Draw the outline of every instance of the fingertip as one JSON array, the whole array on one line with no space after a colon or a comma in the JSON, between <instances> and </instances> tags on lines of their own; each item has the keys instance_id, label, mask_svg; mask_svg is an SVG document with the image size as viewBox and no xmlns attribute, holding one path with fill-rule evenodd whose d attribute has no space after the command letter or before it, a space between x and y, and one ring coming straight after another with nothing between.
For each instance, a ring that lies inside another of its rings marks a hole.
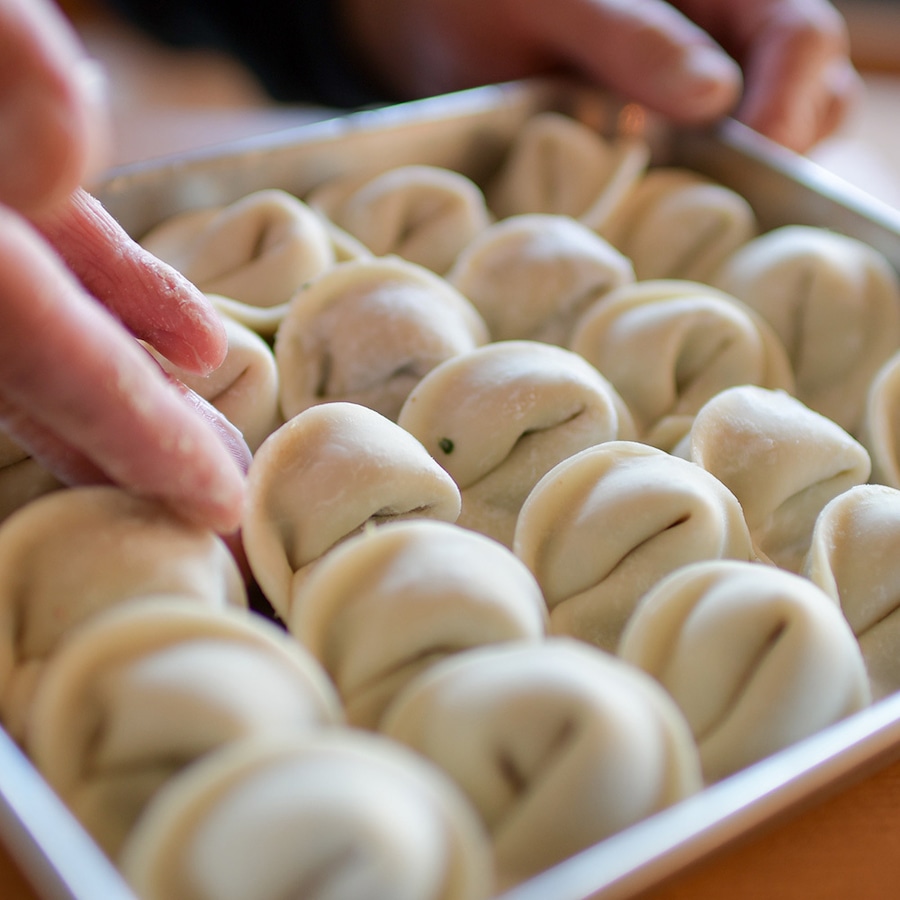
<instances>
[{"instance_id":1,"label":"fingertip","mask_svg":"<svg viewBox=\"0 0 900 900\"><path fill-rule=\"evenodd\" d=\"M695 123L708 122L727 114L735 107L740 96L743 82L741 70L737 63L720 49L704 44L694 44L685 47L682 54L669 66L660 71L657 83L656 95L647 99L661 112L681 123Z\"/></svg>"}]
</instances>

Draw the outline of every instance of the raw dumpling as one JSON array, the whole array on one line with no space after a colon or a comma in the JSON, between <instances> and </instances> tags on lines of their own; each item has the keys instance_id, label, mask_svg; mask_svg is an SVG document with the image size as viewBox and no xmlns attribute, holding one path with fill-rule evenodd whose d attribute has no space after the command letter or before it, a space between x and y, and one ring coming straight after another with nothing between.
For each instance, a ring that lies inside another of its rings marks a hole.
<instances>
[{"instance_id":1,"label":"raw dumpling","mask_svg":"<svg viewBox=\"0 0 900 900\"><path fill-rule=\"evenodd\" d=\"M439 362L488 342L488 330L474 306L446 281L421 267L397 258L350 261L337 266L296 293L275 338L275 355L278 366L282 412L287 419L315 404L330 401L347 401L363 404L395 421L408 392Z\"/></svg>"},{"instance_id":2,"label":"raw dumpling","mask_svg":"<svg viewBox=\"0 0 900 900\"><path fill-rule=\"evenodd\" d=\"M278 394L278 373L273 353L264 340L254 331L225 315L222 319L228 341L227 355L221 365L210 374L204 377L179 369L150 349L163 368L221 412L241 433L251 452L281 423Z\"/></svg>"},{"instance_id":3,"label":"raw dumpling","mask_svg":"<svg viewBox=\"0 0 900 900\"><path fill-rule=\"evenodd\" d=\"M725 558L748 560L752 555L751 539L738 500L721 482L696 465L641 443L612 441L582 451L550 470L532 491L521 510L513 544L514 551L536 575L550 610L550 632L575 636L612 652L637 602L656 582L682 565L699 560Z\"/></svg>"},{"instance_id":4,"label":"raw dumpling","mask_svg":"<svg viewBox=\"0 0 900 900\"><path fill-rule=\"evenodd\" d=\"M714 782L869 705L870 694L863 658L849 626L835 603L808 579L764 564L722 560L686 566L658 584L639 604L622 637L620 657L652 674L672 696L685 715L696 738L706 780Z\"/></svg>"},{"instance_id":5,"label":"raw dumpling","mask_svg":"<svg viewBox=\"0 0 900 900\"><path fill-rule=\"evenodd\" d=\"M151 796L177 772L205 754L240 737L289 730L303 730L340 724L344 720L336 691L317 662L277 626L246 610L215 611L154 597L105 612L73 633L47 664L27 722L25 749L31 760L107 854L113 857Z\"/></svg>"},{"instance_id":6,"label":"raw dumpling","mask_svg":"<svg viewBox=\"0 0 900 900\"><path fill-rule=\"evenodd\" d=\"M423 519L385 525L366 531L334 550L313 572L293 598L288 628L321 662L337 686L351 724L374 729L387 703L411 678L440 659L473 646L510 640L535 640L544 637L547 613L541 591L528 569L507 548L475 532L444 522Z\"/></svg>"},{"instance_id":7,"label":"raw dumpling","mask_svg":"<svg viewBox=\"0 0 900 900\"><path fill-rule=\"evenodd\" d=\"M0 527L0 618L0 715L8 731L18 737L44 662L69 630L107 607L145 596L170 595L212 607L247 606L247 593L237 563L222 539L210 530L187 523L159 503L131 495L113 486L67 488L41 497L14 513Z\"/></svg>"},{"instance_id":8,"label":"raw dumpling","mask_svg":"<svg viewBox=\"0 0 900 900\"><path fill-rule=\"evenodd\" d=\"M714 281L716 285L747 303L769 321L787 349L794 369L798 399L855 435L861 422L867 388L878 369L900 346L900 292L897 275L885 257L869 245L846 236L810 226L787 226L768 232L747 243L724 262Z\"/></svg>"},{"instance_id":9,"label":"raw dumpling","mask_svg":"<svg viewBox=\"0 0 900 900\"><path fill-rule=\"evenodd\" d=\"M582 358L561 347L530 341L496 342L449 360L432 370L411 393L401 411L397 422L420 440L432 456L448 471L461 490L463 504L458 523L511 546L515 522L524 499L539 479L559 461L588 446L633 434L633 422L623 402L606 380Z\"/></svg>"},{"instance_id":10,"label":"raw dumpling","mask_svg":"<svg viewBox=\"0 0 900 900\"><path fill-rule=\"evenodd\" d=\"M248 739L226 747L183 772L162 790L137 825L121 856L121 869L142 900L279 900L290 897L326 897L332 900L486 900L493 894L492 866L483 829L469 803L443 773L403 747L376 735L346 728L306 735Z\"/></svg>"},{"instance_id":11,"label":"raw dumpling","mask_svg":"<svg viewBox=\"0 0 900 900\"><path fill-rule=\"evenodd\" d=\"M281 426L259 447L248 472L247 503L242 525L243 542L249 565L265 597L282 618L288 620L292 594L312 564L335 545L370 524L401 518L435 518L454 522L460 511L460 490L416 438L380 414L357 404L335 402L312 407Z\"/></svg>"},{"instance_id":12,"label":"raw dumpling","mask_svg":"<svg viewBox=\"0 0 900 900\"><path fill-rule=\"evenodd\" d=\"M727 257L758 233L756 216L747 200L734 191L686 169L661 167L648 170L631 190L612 218L598 232L632 260L637 278L643 280L666 278L707 281Z\"/></svg>"},{"instance_id":13,"label":"raw dumpling","mask_svg":"<svg viewBox=\"0 0 900 900\"><path fill-rule=\"evenodd\" d=\"M448 772L476 806L489 830L501 887L517 883L697 791L701 786L699 759L689 728L674 703L656 683L639 670L589 645L562 637L536 643L510 643L474 649L443 660L410 683L389 708L382 723L383 733L412 747Z\"/></svg>"},{"instance_id":14,"label":"raw dumpling","mask_svg":"<svg viewBox=\"0 0 900 900\"><path fill-rule=\"evenodd\" d=\"M60 481L46 469L24 449L4 432L0 431L0 523L12 513L32 500L62 487Z\"/></svg>"},{"instance_id":15,"label":"raw dumpling","mask_svg":"<svg viewBox=\"0 0 900 900\"><path fill-rule=\"evenodd\" d=\"M485 229L462 252L447 277L476 307L484 319L493 340L526 339L565 345L575 320L593 302L620 285L634 282L634 272L630 261L590 229L570 217L545 214L512 216Z\"/></svg>"},{"instance_id":16,"label":"raw dumpling","mask_svg":"<svg viewBox=\"0 0 900 900\"><path fill-rule=\"evenodd\" d=\"M424 165L402 165L376 175L346 176L324 184L309 195L308 203L362 243L376 256L396 255L440 274L448 270L463 247L491 221L481 189L466 176L448 169Z\"/></svg>"},{"instance_id":17,"label":"raw dumpling","mask_svg":"<svg viewBox=\"0 0 900 900\"><path fill-rule=\"evenodd\" d=\"M870 454L872 465L871 481L900 489L900 351L897 351L878 371L868 387L859 438Z\"/></svg>"},{"instance_id":18,"label":"raw dumpling","mask_svg":"<svg viewBox=\"0 0 900 900\"><path fill-rule=\"evenodd\" d=\"M581 220L590 228L597 229L614 213L623 198L644 173L650 157L650 148L642 139L624 137L609 141L583 123L556 112L545 112L531 117L518 134L501 169L487 188L488 205L499 219L523 213L546 213L564 215Z\"/></svg>"},{"instance_id":19,"label":"raw dumpling","mask_svg":"<svg viewBox=\"0 0 900 900\"><path fill-rule=\"evenodd\" d=\"M333 265L337 257L332 238L321 217L299 199L283 191L271 189L249 193L231 205L189 211L170 217L146 234L140 242L146 249L178 270L204 292L220 295L217 305L234 318L263 335L274 333L294 292L308 280Z\"/></svg>"},{"instance_id":20,"label":"raw dumpling","mask_svg":"<svg viewBox=\"0 0 900 900\"><path fill-rule=\"evenodd\" d=\"M839 603L859 643L866 663L875 697L879 698L900 689L900 535L900 490L883 485L857 485L840 494L828 503L817 518L803 573Z\"/></svg>"},{"instance_id":21,"label":"raw dumpling","mask_svg":"<svg viewBox=\"0 0 900 900\"><path fill-rule=\"evenodd\" d=\"M590 307L577 324L568 346L584 357L610 380L632 413L642 441L665 450L672 450L688 431L694 416L703 404L724 388L748 383L793 392L794 380L786 350L765 319L735 298L700 283L674 279L637 282L614 290Z\"/></svg>"},{"instance_id":22,"label":"raw dumpling","mask_svg":"<svg viewBox=\"0 0 900 900\"><path fill-rule=\"evenodd\" d=\"M739 499L757 550L766 559L793 572L800 572L818 514L829 500L850 487L866 482L871 468L867 450L839 426L786 393L753 386L739 386L723 390L699 410L687 439L689 458L721 480Z\"/></svg>"}]
</instances>

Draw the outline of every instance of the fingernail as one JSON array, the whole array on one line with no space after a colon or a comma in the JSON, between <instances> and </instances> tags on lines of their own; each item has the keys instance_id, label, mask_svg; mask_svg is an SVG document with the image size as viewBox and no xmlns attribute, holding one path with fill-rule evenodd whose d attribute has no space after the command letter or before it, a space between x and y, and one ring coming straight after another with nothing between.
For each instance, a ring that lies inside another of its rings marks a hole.
<instances>
[{"instance_id":1,"label":"fingernail","mask_svg":"<svg viewBox=\"0 0 900 900\"><path fill-rule=\"evenodd\" d=\"M737 102L740 93L742 82L741 70L737 64L721 50L701 44L687 48L681 60L681 64L668 81L668 90L679 99L682 107L690 118L706 118L724 114Z\"/></svg>"},{"instance_id":2,"label":"fingernail","mask_svg":"<svg viewBox=\"0 0 900 900\"><path fill-rule=\"evenodd\" d=\"M74 81L88 115L88 142L85 163L85 171L88 176L95 174L105 165L109 157L112 140L112 129L109 111L109 81L104 67L97 61L88 57L79 60L74 69Z\"/></svg>"}]
</instances>

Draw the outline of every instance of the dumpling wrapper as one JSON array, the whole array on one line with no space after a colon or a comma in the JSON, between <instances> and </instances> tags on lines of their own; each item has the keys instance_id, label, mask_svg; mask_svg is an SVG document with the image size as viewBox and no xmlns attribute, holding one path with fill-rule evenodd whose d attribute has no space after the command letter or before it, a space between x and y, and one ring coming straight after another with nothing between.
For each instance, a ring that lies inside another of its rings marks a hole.
<instances>
[{"instance_id":1,"label":"dumpling wrapper","mask_svg":"<svg viewBox=\"0 0 900 900\"><path fill-rule=\"evenodd\" d=\"M291 296L303 284L336 263L337 256L333 237L321 216L296 197L281 190L267 189L250 193L231 204L188 211L171 216L145 234L140 242L143 247L178 270L204 292L218 296L217 305L227 314L264 336L271 336L277 330Z\"/></svg>"},{"instance_id":2,"label":"dumpling wrapper","mask_svg":"<svg viewBox=\"0 0 900 900\"><path fill-rule=\"evenodd\" d=\"M161 598L150 598L105 612L73 632L47 664L28 719L24 746L37 768L112 859L154 793L176 773L217 748L245 736L334 726L344 722L340 703L333 686L317 662L277 626L246 610L214 611Z\"/></svg>"},{"instance_id":3,"label":"dumpling wrapper","mask_svg":"<svg viewBox=\"0 0 900 900\"><path fill-rule=\"evenodd\" d=\"M724 560L687 565L662 581L643 598L627 626L619 648L621 658L651 674L667 690L684 713L697 742L706 780L713 783L869 705L871 697L862 655L851 630L836 603L806 578L765 564Z\"/></svg>"},{"instance_id":4,"label":"dumpling wrapper","mask_svg":"<svg viewBox=\"0 0 900 900\"><path fill-rule=\"evenodd\" d=\"M16 442L4 432L0 430L0 523L11 514L34 499L63 487L62 483L38 461Z\"/></svg>"},{"instance_id":5,"label":"dumpling wrapper","mask_svg":"<svg viewBox=\"0 0 900 900\"><path fill-rule=\"evenodd\" d=\"M292 600L288 630L320 661L338 688L350 724L373 729L390 700L417 674L447 656L479 645L511 640L539 640L545 635L547 614L541 590L527 567L507 548L476 532L445 522L423 519L383 525L350 539L330 553L302 585Z\"/></svg>"},{"instance_id":6,"label":"dumpling wrapper","mask_svg":"<svg viewBox=\"0 0 900 900\"><path fill-rule=\"evenodd\" d=\"M667 574L692 561L725 558L748 560L754 555L749 532L738 499L718 480L698 466L644 444L614 440L583 451L560 463L540 480L523 505L516 528L513 549L535 575L543 591L550 613L550 632L577 637L612 653L626 624L640 598Z\"/></svg>"},{"instance_id":7,"label":"dumpling wrapper","mask_svg":"<svg viewBox=\"0 0 900 900\"><path fill-rule=\"evenodd\" d=\"M489 336L484 321L471 303L443 279L421 267L394 257L342 263L312 281L295 295L275 338L275 356L278 368L281 410L287 419L320 402L341 401L360 403L395 421L406 396L424 375L444 360L486 343Z\"/></svg>"},{"instance_id":8,"label":"dumpling wrapper","mask_svg":"<svg viewBox=\"0 0 900 900\"><path fill-rule=\"evenodd\" d=\"M855 435L860 427L868 386L882 364L900 348L900 284L893 268L881 253L861 241L821 228L800 225L781 227L752 239L725 261L713 282L757 310L772 326L787 349L795 374L797 399Z\"/></svg>"},{"instance_id":9,"label":"dumpling wrapper","mask_svg":"<svg viewBox=\"0 0 900 900\"><path fill-rule=\"evenodd\" d=\"M868 670L874 697L878 699L900 689L900 522L900 490L882 485L857 485L838 495L825 506L817 518L802 573L839 603L859 643Z\"/></svg>"},{"instance_id":10,"label":"dumpling wrapper","mask_svg":"<svg viewBox=\"0 0 900 900\"><path fill-rule=\"evenodd\" d=\"M389 708L382 723L383 733L410 746L444 769L472 800L489 830L501 888L522 881L699 790L702 784L697 750L688 727L676 705L654 681L639 670L587 644L564 638L552 638L540 643L510 643L474 649L443 660L410 683Z\"/></svg>"},{"instance_id":11,"label":"dumpling wrapper","mask_svg":"<svg viewBox=\"0 0 900 900\"><path fill-rule=\"evenodd\" d=\"M557 112L543 112L531 117L517 135L501 168L486 190L488 206L499 219L523 213L545 213L569 216L582 221L587 227L597 230L613 215L624 198L645 172L650 156L650 147L643 139L623 136L613 139L606 139L584 123Z\"/></svg>"},{"instance_id":12,"label":"dumpling wrapper","mask_svg":"<svg viewBox=\"0 0 900 900\"><path fill-rule=\"evenodd\" d=\"M735 298L698 282L673 279L640 281L611 291L587 310L576 325L568 346L597 368L612 383L632 413L642 441L670 452L685 437L698 410L720 390L746 383L793 393L794 379L787 352L765 319Z\"/></svg>"},{"instance_id":13,"label":"dumpling wrapper","mask_svg":"<svg viewBox=\"0 0 900 900\"><path fill-rule=\"evenodd\" d=\"M866 482L872 466L866 449L835 423L786 393L753 386L738 386L721 391L698 411L686 442L688 458L720 479L739 499L758 553L782 568L799 573L809 546L816 518L829 500L851 487Z\"/></svg>"},{"instance_id":14,"label":"dumpling wrapper","mask_svg":"<svg viewBox=\"0 0 900 900\"><path fill-rule=\"evenodd\" d=\"M874 376L867 390L862 423L860 429L860 440L869 452L872 463L871 481L900 489L900 350L892 355Z\"/></svg>"},{"instance_id":15,"label":"dumpling wrapper","mask_svg":"<svg viewBox=\"0 0 900 900\"><path fill-rule=\"evenodd\" d=\"M337 729L311 735L238 741L183 772L160 792L139 822L120 857L120 868L142 900L282 900L286 897L326 897L330 900L485 900L492 896L492 866L483 828L471 806L445 775L400 745L373 734L349 729Z\"/></svg>"},{"instance_id":16,"label":"dumpling wrapper","mask_svg":"<svg viewBox=\"0 0 900 900\"><path fill-rule=\"evenodd\" d=\"M363 244L376 256L395 255L443 275L452 265L461 249L492 221L482 190L468 177L445 168L426 165L401 165L377 174L341 176L315 189L306 199L309 204Z\"/></svg>"},{"instance_id":17,"label":"dumpling wrapper","mask_svg":"<svg viewBox=\"0 0 900 900\"><path fill-rule=\"evenodd\" d=\"M629 411L607 380L581 357L562 348L534 341L509 341L492 343L449 360L432 370L412 391L401 410L397 423L414 435L453 478L461 490L462 508L458 523L510 546L521 505L534 485L554 464L586 447L608 440L632 436L634 427Z\"/></svg>"},{"instance_id":18,"label":"dumpling wrapper","mask_svg":"<svg viewBox=\"0 0 900 900\"><path fill-rule=\"evenodd\" d=\"M692 171L675 167L650 168L633 187L615 213L598 231L631 260L638 280L665 279L673 278L705 282L711 278L725 259L758 234L758 224L754 211L746 199L736 192Z\"/></svg>"},{"instance_id":19,"label":"dumpling wrapper","mask_svg":"<svg viewBox=\"0 0 900 900\"><path fill-rule=\"evenodd\" d=\"M221 538L212 531L186 522L155 501L135 497L114 486L70 488L43 496L14 513L0 527L0 567L6 573L0 584L0 715L7 730L18 738L46 660L71 629L108 607L146 596L167 595L219 609L229 606L247 607L247 591L236 560Z\"/></svg>"},{"instance_id":20,"label":"dumpling wrapper","mask_svg":"<svg viewBox=\"0 0 900 900\"><path fill-rule=\"evenodd\" d=\"M524 214L507 218L485 229L461 252L447 278L481 312L493 340L525 339L565 345L575 322L588 306L618 286L635 281L631 261L585 225L567 216L543 214Z\"/></svg>"},{"instance_id":21,"label":"dumpling wrapper","mask_svg":"<svg viewBox=\"0 0 900 900\"><path fill-rule=\"evenodd\" d=\"M292 594L318 559L337 544L372 524L417 517L454 521L459 514L461 501L458 486L415 437L380 414L357 404L334 402L315 406L292 418L262 443L249 467L242 537L248 563L264 595L283 620L289 619Z\"/></svg>"}]
</instances>

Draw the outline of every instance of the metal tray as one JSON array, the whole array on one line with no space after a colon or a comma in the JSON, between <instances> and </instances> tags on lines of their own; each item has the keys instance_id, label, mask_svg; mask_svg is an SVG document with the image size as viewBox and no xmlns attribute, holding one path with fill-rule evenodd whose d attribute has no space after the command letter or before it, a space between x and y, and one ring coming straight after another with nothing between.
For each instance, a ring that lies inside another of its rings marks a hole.
<instances>
[{"instance_id":1,"label":"metal tray","mask_svg":"<svg viewBox=\"0 0 900 900\"><path fill-rule=\"evenodd\" d=\"M454 169L482 182L496 169L515 134L530 116L547 109L567 113L608 135L639 132L651 145L653 164L684 165L739 191L752 204L764 229L794 223L824 226L866 241L881 251L900 272L900 213L799 156L777 146L731 120L705 131L674 129L635 107L618 104L599 91L562 81L534 81L479 88L457 94L340 116L221 148L114 169L94 191L130 234L139 236L166 216L190 207L226 203L263 187L277 187L302 195L331 176L361 168L387 168L408 163L425 163ZM503 900L576 900L631 897L738 838L900 758L900 692L590 848L503 895ZM131 897L127 888L8 737L0 731L0 834L21 866L49 900L88 900Z\"/></svg>"}]
</instances>

